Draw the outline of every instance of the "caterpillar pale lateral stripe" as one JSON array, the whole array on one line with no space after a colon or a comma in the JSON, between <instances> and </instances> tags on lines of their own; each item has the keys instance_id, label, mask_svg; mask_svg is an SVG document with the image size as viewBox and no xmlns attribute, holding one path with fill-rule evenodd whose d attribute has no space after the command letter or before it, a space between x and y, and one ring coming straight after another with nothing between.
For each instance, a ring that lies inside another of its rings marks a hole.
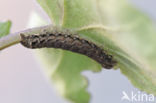
<instances>
[{"instance_id":1,"label":"caterpillar pale lateral stripe","mask_svg":"<svg viewBox=\"0 0 156 103\"><path fill-rule=\"evenodd\" d=\"M102 49L95 44L86 40L85 40L81 38L76 35L59 33L42 33L44 34L40 34L28 35L20 34L21 36L21 44L26 47L29 48L33 49L40 48L57 48L70 51L77 53L79 53L87 56L91 58L101 64L103 68L109 69L113 68L117 62L114 60L113 56L108 54Z\"/></svg>"}]
</instances>

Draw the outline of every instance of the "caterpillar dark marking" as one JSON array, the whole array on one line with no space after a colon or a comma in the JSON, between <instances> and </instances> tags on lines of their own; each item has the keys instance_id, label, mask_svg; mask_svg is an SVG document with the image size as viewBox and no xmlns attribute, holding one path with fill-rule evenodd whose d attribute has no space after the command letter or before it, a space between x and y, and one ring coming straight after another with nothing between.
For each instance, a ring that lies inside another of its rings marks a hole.
<instances>
[{"instance_id":1,"label":"caterpillar dark marking","mask_svg":"<svg viewBox=\"0 0 156 103\"><path fill-rule=\"evenodd\" d=\"M110 55L104 50L99 47L95 44L79 37L76 35L71 34L67 33L68 34L60 33L46 33L46 32L42 34L28 35L21 34L21 44L26 47L29 48L33 49L40 48L59 48L65 50L67 50L78 53L85 55L91 58L101 64L104 68L109 69L110 69L115 66L116 62L117 63L114 59L112 55Z\"/></svg>"}]
</instances>

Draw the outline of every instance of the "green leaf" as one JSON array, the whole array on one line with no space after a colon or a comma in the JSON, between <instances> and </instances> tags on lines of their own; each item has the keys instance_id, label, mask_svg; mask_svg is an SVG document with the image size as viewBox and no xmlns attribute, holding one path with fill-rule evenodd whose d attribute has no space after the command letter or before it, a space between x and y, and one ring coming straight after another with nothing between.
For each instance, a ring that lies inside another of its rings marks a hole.
<instances>
[{"instance_id":1,"label":"green leaf","mask_svg":"<svg viewBox=\"0 0 156 103\"><path fill-rule=\"evenodd\" d=\"M11 25L11 22L9 21L5 21L7 22L0 22L0 37L2 37L8 34L9 34Z\"/></svg>"},{"instance_id":2,"label":"green leaf","mask_svg":"<svg viewBox=\"0 0 156 103\"><path fill-rule=\"evenodd\" d=\"M56 86L60 94L69 99L78 103L88 103L90 98L90 96L86 89L88 84L86 79L85 77L81 75L81 72L85 70L91 70L95 72L97 72L101 70L101 65L100 65L94 61L83 55L81 55L67 51L65 51L57 49L47 49L43 48L45 49L35 50L35 52L40 60L44 65L47 69L46 69L48 76L52 79ZM30 21L30 25L28 26L34 27L40 25L44 25L47 23L44 23L42 18L40 18L35 14L33 14L31 19Z\"/></svg>"},{"instance_id":3,"label":"green leaf","mask_svg":"<svg viewBox=\"0 0 156 103\"><path fill-rule=\"evenodd\" d=\"M61 22L63 22L63 8L64 4L63 6L63 0L39 0L40 5L43 7L51 19L53 23L53 24L57 25L61 25Z\"/></svg>"},{"instance_id":4,"label":"green leaf","mask_svg":"<svg viewBox=\"0 0 156 103\"><path fill-rule=\"evenodd\" d=\"M102 47L115 57L118 63L115 68L120 68L121 72L128 77L132 84L141 90L156 95L156 41L155 42L156 35L156 31L155 26L151 20L144 14L131 5L129 3L127 0L66 0L38 0L41 5L45 9L55 25L59 25L59 26L77 31L81 37L93 42L98 45ZM49 75L54 81L62 94L67 98L77 103L85 103L89 102L89 96L86 90L87 84L86 80L82 77L80 73L85 70L90 70L99 71L101 67L95 62L87 57L77 54L65 51L52 49L43 49L38 51L43 60L48 66L48 70Z\"/></svg>"}]
</instances>

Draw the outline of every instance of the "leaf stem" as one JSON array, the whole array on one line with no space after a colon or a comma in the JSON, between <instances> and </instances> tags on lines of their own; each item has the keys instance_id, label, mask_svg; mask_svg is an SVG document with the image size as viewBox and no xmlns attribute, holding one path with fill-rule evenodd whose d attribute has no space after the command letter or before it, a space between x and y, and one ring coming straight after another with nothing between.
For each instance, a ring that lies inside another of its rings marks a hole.
<instances>
[{"instance_id":1,"label":"leaf stem","mask_svg":"<svg viewBox=\"0 0 156 103\"><path fill-rule=\"evenodd\" d=\"M41 33L47 31L45 32L50 32L53 28L53 26L51 25L45 25L47 26L43 26L27 29L19 32L8 34L10 35L5 36L1 38L0 39L0 50L2 50L6 48L14 45L20 42L21 41L21 37L20 34L28 35Z\"/></svg>"}]
</instances>

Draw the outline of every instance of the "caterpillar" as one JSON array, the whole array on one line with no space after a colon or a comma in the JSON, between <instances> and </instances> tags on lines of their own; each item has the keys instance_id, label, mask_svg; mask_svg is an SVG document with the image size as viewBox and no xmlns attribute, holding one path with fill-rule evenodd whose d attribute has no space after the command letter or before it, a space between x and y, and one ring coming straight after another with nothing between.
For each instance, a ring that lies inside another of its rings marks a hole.
<instances>
[{"instance_id":1,"label":"caterpillar","mask_svg":"<svg viewBox=\"0 0 156 103\"><path fill-rule=\"evenodd\" d=\"M93 43L87 40L81 38L77 35L75 35L68 33L59 33L61 32L55 33L48 33L47 32L40 34L36 34L28 35L20 34L21 38L21 44L26 47L29 48L33 49L42 48L56 48L66 50L77 53L84 55L85 55L91 58L102 65L102 67L107 68L105 69L110 69L114 67L117 62L114 60L113 56L107 53L106 52L106 51L100 48L100 47Z\"/></svg>"}]
</instances>

